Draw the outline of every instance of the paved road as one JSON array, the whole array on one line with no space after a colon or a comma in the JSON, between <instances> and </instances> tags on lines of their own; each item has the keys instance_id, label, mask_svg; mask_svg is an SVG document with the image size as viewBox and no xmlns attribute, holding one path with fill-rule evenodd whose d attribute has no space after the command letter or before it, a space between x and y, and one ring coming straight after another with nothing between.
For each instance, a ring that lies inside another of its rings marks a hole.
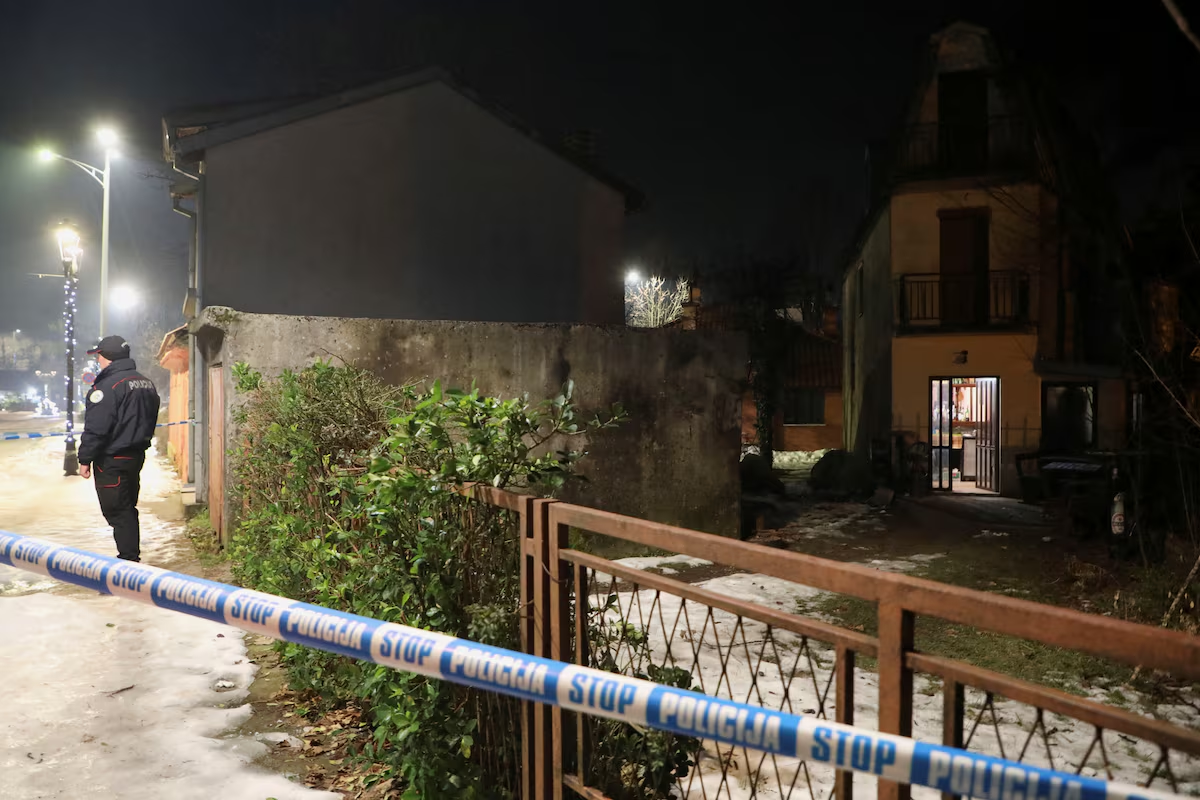
<instances>
[{"instance_id":1,"label":"paved road","mask_svg":"<svg viewBox=\"0 0 1200 800\"><path fill-rule=\"evenodd\" d=\"M240 633L225 626L52 582L0 565L0 799L13 800L40 798L82 798L132 800L208 798L302 800L339 796L306 789L251 764L268 746L232 733L252 712L243 702L254 673ZM0 441L0 528L106 554L114 554L111 532L99 512L91 482L62 475L63 439ZM140 508L144 561L176 568L189 557L190 547L184 536L178 485L164 459L155 456L147 460ZM0 430L12 430L15 422L33 431L36 421L0 417Z\"/></svg>"}]
</instances>

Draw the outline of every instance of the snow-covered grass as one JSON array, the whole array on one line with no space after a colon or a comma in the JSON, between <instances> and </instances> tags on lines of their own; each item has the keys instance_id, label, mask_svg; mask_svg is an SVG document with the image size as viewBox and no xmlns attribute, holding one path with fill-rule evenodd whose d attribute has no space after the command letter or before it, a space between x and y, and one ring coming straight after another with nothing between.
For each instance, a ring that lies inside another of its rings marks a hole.
<instances>
[{"instance_id":1,"label":"snow-covered grass","mask_svg":"<svg viewBox=\"0 0 1200 800\"><path fill-rule=\"evenodd\" d=\"M618 594L619 609L610 610L606 617L611 624L622 620L646 632L650 659L691 670L696 687L709 694L803 714L823 713L833 719L837 691L831 680L836 667L834 650L790 633L744 618L696 603L682 603L678 598L645 590L636 595L627 590ZM807 796L808 779L820 796L832 787L835 771L819 764L766 757L705 741L698 769L682 782L682 797L774 798ZM798 606L817 605L830 594L769 576L741 573L698 582L697 587L772 609L793 612ZM1022 704L997 699L994 725L991 712L984 713L970 748L975 751L1016 758L1035 727L1037 710ZM1106 777L1099 747L1092 747L1095 728L1076 720L1047 712L1044 729L1051 744L1054 767L1074 771L1091 748L1083 775ZM1156 745L1105 731L1104 743L1115 780L1134 784L1145 779L1160 755ZM914 696L914 737L920 740L939 743L943 732L941 680L930 676L918 676ZM855 675L855 725L869 729L877 728L878 682L876 673L859 665ZM1171 765L1182 792L1200 793L1200 760L1173 753ZM1186 727L1200 726L1200 714L1190 705L1154 707L1155 715ZM905 559L871 561L867 565L890 571L910 571L942 556L929 554ZM1038 729L1023 760L1041 766L1052 766ZM967 690L967 732L975 725L985 698L982 692ZM874 779L859 774L855 779L857 797L872 798L877 793ZM1100 702L1113 702L1111 692L1096 687L1084 693ZM1131 707L1141 707L1146 698L1123 697ZM914 787L914 796L932 798L936 793ZM628 647L619 655L627 660L637 656ZM721 763L731 765L724 778ZM668 646L668 632L675 630L674 637ZM597 588L607 592L607 582Z\"/></svg>"},{"instance_id":2,"label":"snow-covered grass","mask_svg":"<svg viewBox=\"0 0 1200 800\"><path fill-rule=\"evenodd\" d=\"M812 451L775 451L773 455L773 467L780 470L793 471L811 471L812 467L830 450L825 449Z\"/></svg>"},{"instance_id":3,"label":"snow-covered grass","mask_svg":"<svg viewBox=\"0 0 1200 800\"><path fill-rule=\"evenodd\" d=\"M664 575L670 575L677 574L681 570L703 566L709 566L712 562L699 558L687 556L676 555L674 556L660 556L630 557L618 559L613 562L632 568L645 571L654 571Z\"/></svg>"}]
</instances>

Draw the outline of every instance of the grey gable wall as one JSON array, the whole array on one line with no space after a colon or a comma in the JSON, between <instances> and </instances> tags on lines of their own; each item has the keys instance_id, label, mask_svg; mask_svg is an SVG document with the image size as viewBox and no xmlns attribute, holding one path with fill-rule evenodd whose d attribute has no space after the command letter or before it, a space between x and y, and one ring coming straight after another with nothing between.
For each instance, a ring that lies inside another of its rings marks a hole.
<instances>
[{"instance_id":1,"label":"grey gable wall","mask_svg":"<svg viewBox=\"0 0 1200 800\"><path fill-rule=\"evenodd\" d=\"M446 85L435 82L212 147L206 155L203 303L256 312L413 319L467 319L491 321L620 323L623 310L619 247L625 206L620 194L514 129Z\"/></svg>"}]
</instances>

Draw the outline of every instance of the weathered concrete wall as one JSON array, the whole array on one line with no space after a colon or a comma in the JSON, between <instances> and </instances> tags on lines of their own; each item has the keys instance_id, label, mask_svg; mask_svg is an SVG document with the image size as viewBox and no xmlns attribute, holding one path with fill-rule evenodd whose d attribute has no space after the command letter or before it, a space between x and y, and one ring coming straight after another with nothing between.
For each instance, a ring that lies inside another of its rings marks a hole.
<instances>
[{"instance_id":1,"label":"weathered concrete wall","mask_svg":"<svg viewBox=\"0 0 1200 800\"><path fill-rule=\"evenodd\" d=\"M891 350L894 331L892 289L893 224L890 204L880 214L845 277L843 285L843 355L844 439L846 448L866 456L872 439L889 436L891 417Z\"/></svg>"},{"instance_id":2,"label":"weathered concrete wall","mask_svg":"<svg viewBox=\"0 0 1200 800\"><path fill-rule=\"evenodd\" d=\"M746 348L740 334L638 330L621 327L361 319L248 314L208 307L196 325L207 364L221 363L231 404L236 403L229 372L233 363L245 362L268 377L333 356L370 370L392 383L439 378L444 386L469 387L474 380L482 392L507 398L528 392L532 400L555 396L568 378L575 381L577 403L588 414L621 402L631 418L616 429L601 432L591 441L574 440L573 444L590 452L580 469L590 480L564 498L597 508L724 535L737 535L739 523L740 396L746 372Z\"/></svg>"}]
</instances>

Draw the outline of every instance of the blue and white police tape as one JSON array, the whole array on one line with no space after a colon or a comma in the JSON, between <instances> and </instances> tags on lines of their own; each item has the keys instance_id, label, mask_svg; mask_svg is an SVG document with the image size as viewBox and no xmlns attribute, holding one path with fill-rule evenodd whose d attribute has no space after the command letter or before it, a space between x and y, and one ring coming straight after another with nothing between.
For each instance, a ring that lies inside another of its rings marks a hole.
<instances>
[{"instance_id":1,"label":"blue and white police tape","mask_svg":"<svg viewBox=\"0 0 1200 800\"><path fill-rule=\"evenodd\" d=\"M65 437L68 433L61 431L56 432L14 433L6 433L0 434L0 440L34 439L56 437ZM175 422L161 423L154 426L157 428L191 424L195 422L194 420L184 420ZM74 431L74 435L82 434L82 428Z\"/></svg>"},{"instance_id":2,"label":"blue and white police tape","mask_svg":"<svg viewBox=\"0 0 1200 800\"><path fill-rule=\"evenodd\" d=\"M0 563L98 591L234 626L241 629L410 672L572 710L774 754L819 762L899 782L931 787L944 792L993 800L1104 800L1120 798L1173 798L1177 795L1027 765L804 716L775 711L455 638L447 635L363 617L0 531Z\"/></svg>"}]
</instances>

